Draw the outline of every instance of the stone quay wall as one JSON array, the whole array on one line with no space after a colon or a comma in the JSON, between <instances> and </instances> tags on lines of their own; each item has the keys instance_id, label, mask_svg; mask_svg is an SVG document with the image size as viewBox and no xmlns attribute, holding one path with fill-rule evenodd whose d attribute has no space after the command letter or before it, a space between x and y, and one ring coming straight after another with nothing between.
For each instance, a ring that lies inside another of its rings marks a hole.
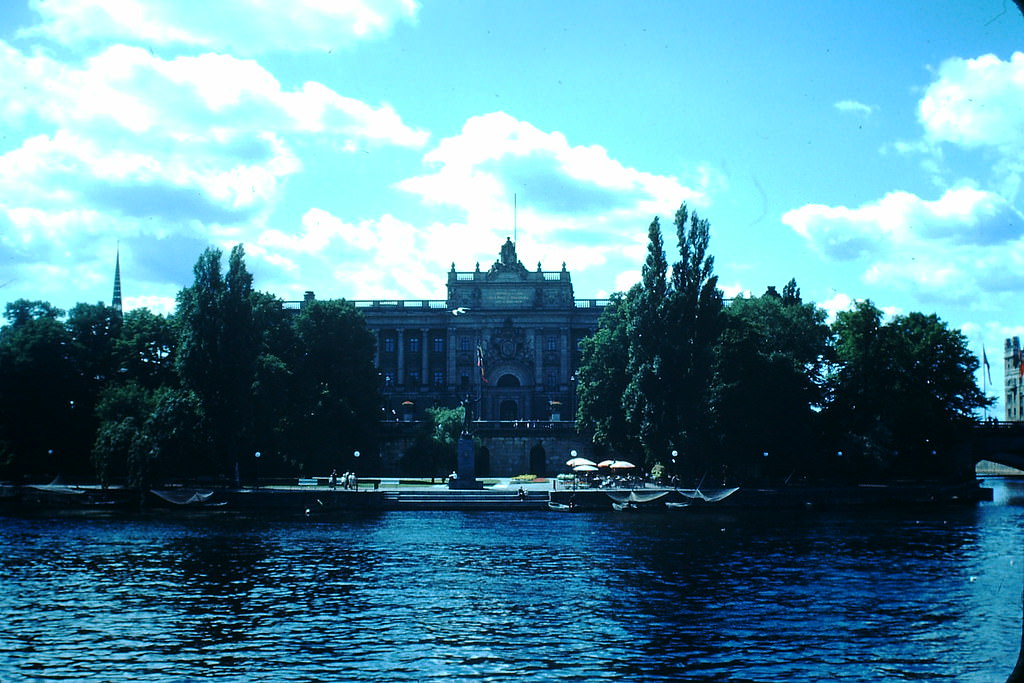
<instances>
[{"instance_id":1,"label":"stone quay wall","mask_svg":"<svg viewBox=\"0 0 1024 683\"><path fill-rule=\"evenodd\" d=\"M519 421L502 422L479 422L474 424L473 433L481 445L477 454L477 477L510 477L523 474L551 477L570 471L565 464L575 449L577 456L597 461L615 456L597 452L587 436L578 434L573 422ZM413 445L417 423L388 423L381 446L381 464L384 470L396 472L403 453Z\"/></svg>"}]
</instances>

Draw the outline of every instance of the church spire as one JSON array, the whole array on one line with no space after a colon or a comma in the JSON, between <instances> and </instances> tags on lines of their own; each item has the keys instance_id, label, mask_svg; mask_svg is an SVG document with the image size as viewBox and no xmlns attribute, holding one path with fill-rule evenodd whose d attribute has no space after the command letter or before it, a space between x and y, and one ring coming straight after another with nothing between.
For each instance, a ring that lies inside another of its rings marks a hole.
<instances>
[{"instance_id":1,"label":"church spire","mask_svg":"<svg viewBox=\"0 0 1024 683\"><path fill-rule=\"evenodd\" d=\"M118 244L116 256L114 280L112 306L116 311L117 316L120 318L123 314L122 297L119 258L119 244Z\"/></svg>"}]
</instances>

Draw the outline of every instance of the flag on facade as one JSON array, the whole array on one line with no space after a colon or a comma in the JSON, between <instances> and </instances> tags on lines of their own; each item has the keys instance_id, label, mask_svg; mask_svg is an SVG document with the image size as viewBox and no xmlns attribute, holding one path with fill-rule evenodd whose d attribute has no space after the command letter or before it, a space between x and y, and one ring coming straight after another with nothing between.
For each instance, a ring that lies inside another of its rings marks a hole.
<instances>
[{"instance_id":1,"label":"flag on facade","mask_svg":"<svg viewBox=\"0 0 1024 683\"><path fill-rule=\"evenodd\" d=\"M477 367L479 368L481 381L484 383L488 383L485 374L483 362L483 352L482 347L478 345L477 348Z\"/></svg>"},{"instance_id":2,"label":"flag on facade","mask_svg":"<svg viewBox=\"0 0 1024 683\"><path fill-rule=\"evenodd\" d=\"M983 345L983 364L986 371L989 384L992 384L991 371L989 362L987 357L987 353Z\"/></svg>"}]
</instances>

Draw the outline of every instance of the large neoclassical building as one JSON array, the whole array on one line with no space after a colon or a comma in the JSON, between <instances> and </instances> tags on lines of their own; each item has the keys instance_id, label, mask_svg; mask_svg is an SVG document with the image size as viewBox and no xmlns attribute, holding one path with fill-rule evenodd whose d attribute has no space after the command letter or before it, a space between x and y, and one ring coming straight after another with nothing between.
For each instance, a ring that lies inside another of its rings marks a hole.
<instances>
[{"instance_id":1,"label":"large neoclassical building","mask_svg":"<svg viewBox=\"0 0 1024 683\"><path fill-rule=\"evenodd\" d=\"M519 423L572 421L575 410L574 376L578 366L580 341L595 331L606 300L576 298L564 263L559 271L528 270L517 257L515 245L509 238L501 248L499 257L487 270L457 271L454 262L447 276L447 300L355 300L377 342L376 364L383 379L384 413L388 419L404 421L422 419L424 410L434 406L454 407L469 398L475 418L487 422Z\"/></svg>"}]
</instances>

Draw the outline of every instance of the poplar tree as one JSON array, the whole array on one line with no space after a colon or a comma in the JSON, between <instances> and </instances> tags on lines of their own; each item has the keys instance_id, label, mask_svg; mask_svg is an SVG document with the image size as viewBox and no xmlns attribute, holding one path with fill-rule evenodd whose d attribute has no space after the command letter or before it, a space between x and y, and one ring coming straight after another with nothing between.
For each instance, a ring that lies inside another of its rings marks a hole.
<instances>
[{"instance_id":1,"label":"poplar tree","mask_svg":"<svg viewBox=\"0 0 1024 683\"><path fill-rule=\"evenodd\" d=\"M178 294L178 301L181 335L178 349L177 366L183 386L196 394L202 407L216 470L239 481L238 467L242 454L251 450L252 440L253 390L257 357L259 353L258 338L253 322L253 301L252 278L244 265L244 248L237 244L230 253L228 274L221 275L221 251L212 247L205 250L194 267L195 283Z\"/></svg>"},{"instance_id":2,"label":"poplar tree","mask_svg":"<svg viewBox=\"0 0 1024 683\"><path fill-rule=\"evenodd\" d=\"M647 254L640 282L608 308L594 337L584 344L579 376L578 426L593 430L596 443L609 445L624 453L642 456L648 465L665 461L675 448L690 462L705 466L710 438L709 406L713 351L721 325L722 296L713 271L713 258L708 254L710 223L689 212L684 202L675 217L680 259L673 267L670 279L659 219L655 218L649 226Z\"/></svg>"},{"instance_id":3,"label":"poplar tree","mask_svg":"<svg viewBox=\"0 0 1024 683\"><path fill-rule=\"evenodd\" d=\"M684 202L675 215L674 223L678 242L679 259L672 267L669 300L665 308L665 369L664 376L667 430L671 435L671 443L662 445L662 451L651 454L654 461L665 459L671 446L679 451L686 466L703 470L709 465L714 444L710 416L714 351L722 326L723 296L717 285L718 279L714 272L714 257L709 253L710 237L710 222L689 211Z\"/></svg>"},{"instance_id":4,"label":"poplar tree","mask_svg":"<svg viewBox=\"0 0 1024 683\"><path fill-rule=\"evenodd\" d=\"M628 381L623 397L623 405L629 427L647 459L665 449L671 436L666 431L669 426L667 396L669 388L663 381L667 329L665 317L668 288L667 277L667 261L663 245L659 219L656 217L649 226L647 256L641 272L641 282L630 291L626 335L628 342L627 372Z\"/></svg>"}]
</instances>

